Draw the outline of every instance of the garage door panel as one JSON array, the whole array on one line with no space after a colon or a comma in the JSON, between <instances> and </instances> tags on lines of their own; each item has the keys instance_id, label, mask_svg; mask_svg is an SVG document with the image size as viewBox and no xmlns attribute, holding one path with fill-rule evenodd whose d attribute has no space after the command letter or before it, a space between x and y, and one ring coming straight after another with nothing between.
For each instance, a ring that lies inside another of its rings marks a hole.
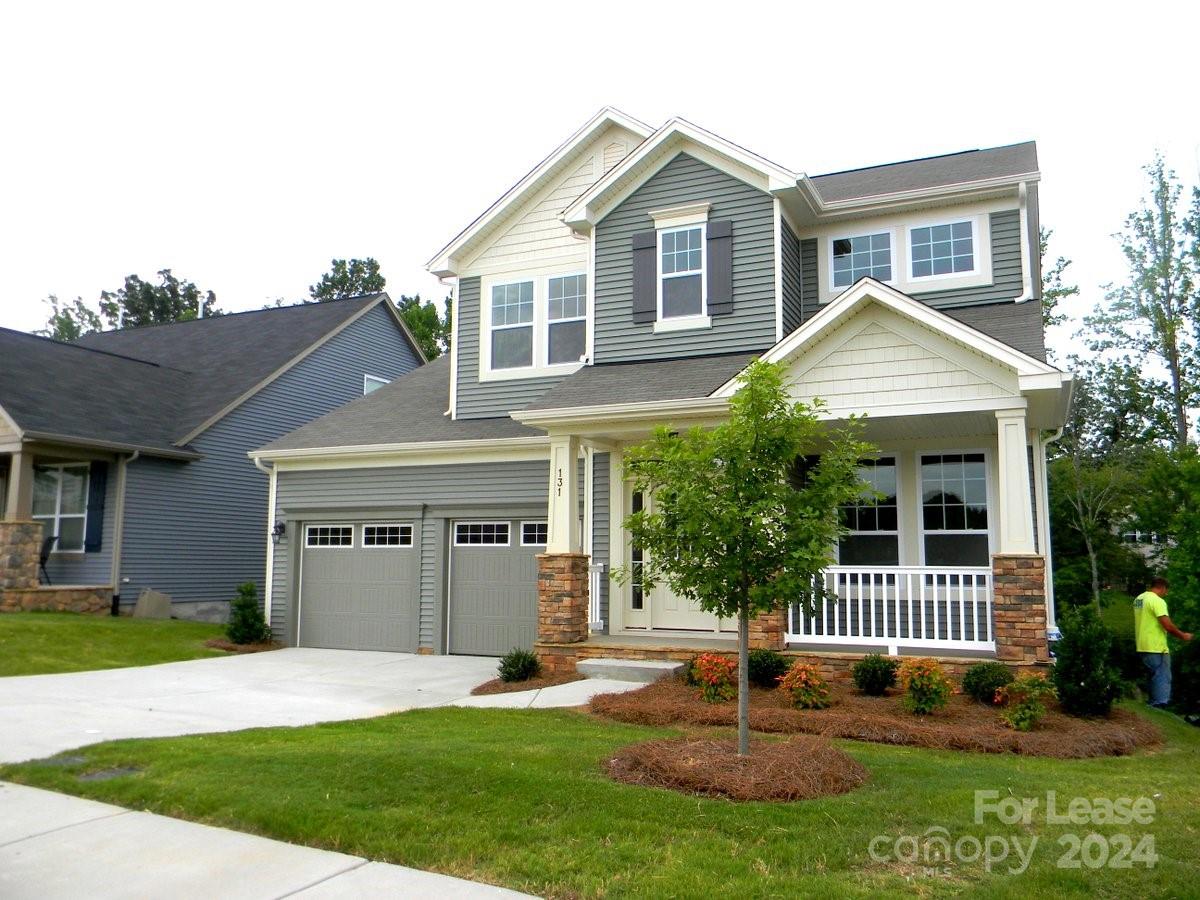
<instances>
[{"instance_id":1,"label":"garage door panel","mask_svg":"<svg viewBox=\"0 0 1200 900\"><path fill-rule=\"evenodd\" d=\"M451 546L451 588L449 622L449 646L452 653L486 655L502 655L515 647L531 649L537 637L537 566L536 555L543 547L504 546ZM515 541L519 533L519 522L513 522L510 532Z\"/></svg>"}]
</instances>

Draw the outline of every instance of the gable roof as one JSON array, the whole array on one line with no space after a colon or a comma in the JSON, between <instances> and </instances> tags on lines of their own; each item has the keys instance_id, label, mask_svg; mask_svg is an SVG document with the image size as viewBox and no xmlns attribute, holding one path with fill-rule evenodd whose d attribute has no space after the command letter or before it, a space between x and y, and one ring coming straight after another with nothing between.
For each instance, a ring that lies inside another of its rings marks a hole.
<instances>
[{"instance_id":1,"label":"gable roof","mask_svg":"<svg viewBox=\"0 0 1200 900\"><path fill-rule=\"evenodd\" d=\"M347 404L252 452L251 457L269 458L278 451L464 441L494 441L515 438L545 438L542 433L522 425L507 416L482 419L452 419L446 415L446 400L449 390L450 367L448 356L444 355Z\"/></svg>"}]
</instances>

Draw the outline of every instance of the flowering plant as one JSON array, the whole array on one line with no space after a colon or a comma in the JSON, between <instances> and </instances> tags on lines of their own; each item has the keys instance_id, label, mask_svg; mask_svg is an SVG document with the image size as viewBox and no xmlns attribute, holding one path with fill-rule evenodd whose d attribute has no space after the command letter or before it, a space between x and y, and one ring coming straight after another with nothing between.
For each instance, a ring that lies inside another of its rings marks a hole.
<instances>
[{"instance_id":1,"label":"flowering plant","mask_svg":"<svg viewBox=\"0 0 1200 900\"><path fill-rule=\"evenodd\" d=\"M1030 731L1046 711L1044 700L1056 696L1055 689L1045 676L1040 674L1033 674L1024 676L997 690L994 699L995 703L1006 707L1001 716L1005 723L1016 730L1026 732Z\"/></svg>"},{"instance_id":2,"label":"flowering plant","mask_svg":"<svg viewBox=\"0 0 1200 900\"><path fill-rule=\"evenodd\" d=\"M936 661L929 658L905 660L900 669L900 682L905 693L902 699L902 705L910 712L921 715L929 714L946 705L952 692L952 684Z\"/></svg>"},{"instance_id":3,"label":"flowering plant","mask_svg":"<svg viewBox=\"0 0 1200 900\"><path fill-rule=\"evenodd\" d=\"M694 659L690 675L694 682L700 686L702 698L707 702L713 703L731 700L736 693L734 679L736 668L734 662L729 658L720 654L704 653Z\"/></svg>"},{"instance_id":4,"label":"flowering plant","mask_svg":"<svg viewBox=\"0 0 1200 900\"><path fill-rule=\"evenodd\" d=\"M786 694L795 708L820 709L828 707L831 703L828 685L820 674L818 668L814 665L797 662L780 678L778 689Z\"/></svg>"}]
</instances>

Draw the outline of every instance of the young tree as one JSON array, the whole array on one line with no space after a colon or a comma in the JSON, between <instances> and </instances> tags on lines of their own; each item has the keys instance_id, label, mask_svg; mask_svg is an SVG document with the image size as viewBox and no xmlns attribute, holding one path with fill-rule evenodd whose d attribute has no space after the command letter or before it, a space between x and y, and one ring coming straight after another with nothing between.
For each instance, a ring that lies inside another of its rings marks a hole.
<instances>
[{"instance_id":1,"label":"young tree","mask_svg":"<svg viewBox=\"0 0 1200 900\"><path fill-rule=\"evenodd\" d=\"M861 495L864 485L857 472L859 460L875 449L859 439L856 420L835 428L819 421L812 407L793 401L786 390L782 365L757 361L739 378L740 388L731 400L729 420L708 431L697 427L681 434L660 426L648 442L627 452L626 473L636 490L655 499L648 509L633 514L624 522L634 542L645 550L643 584L665 583L675 594L698 603L703 610L738 622L738 754L749 754L748 703L748 630L751 617L796 602L815 603L814 589L832 558L832 550L843 531L838 508ZM802 482L794 485L790 477L798 460L820 453L820 459L808 469ZM627 567L616 574L627 581L631 573Z\"/></svg>"},{"instance_id":2,"label":"young tree","mask_svg":"<svg viewBox=\"0 0 1200 900\"><path fill-rule=\"evenodd\" d=\"M178 279L169 268L158 271L159 283L155 284L143 280L135 274L126 277L123 287L114 292L102 291L99 305L100 311L111 328L126 328L177 322L220 315L221 311L216 307L216 295L211 291L202 291L192 282Z\"/></svg>"},{"instance_id":3,"label":"young tree","mask_svg":"<svg viewBox=\"0 0 1200 900\"><path fill-rule=\"evenodd\" d=\"M103 326L99 314L83 302L82 298L77 298L69 303L60 301L58 297L52 294L44 301L51 307L51 314L45 327L36 333L59 341L72 342L87 334L102 330Z\"/></svg>"},{"instance_id":4,"label":"young tree","mask_svg":"<svg viewBox=\"0 0 1200 900\"><path fill-rule=\"evenodd\" d=\"M381 274L379 264L374 258L358 259L332 259L330 271L324 274L316 284L310 286L309 291L312 300L320 302L382 292L386 284L386 278Z\"/></svg>"},{"instance_id":5,"label":"young tree","mask_svg":"<svg viewBox=\"0 0 1200 900\"><path fill-rule=\"evenodd\" d=\"M1168 169L1160 154L1146 169L1150 182L1150 194L1138 210L1127 217L1120 243L1130 269L1129 282L1108 292L1105 305L1084 321L1091 332L1088 345L1094 352L1123 354L1126 361L1143 368L1142 377L1162 416L1171 423L1170 440L1177 449L1187 443L1187 411L1196 392L1196 341L1198 301L1194 280L1200 247L1200 201L1187 211L1181 207L1181 186L1174 172ZM1145 371L1146 362L1166 373L1164 378Z\"/></svg>"},{"instance_id":6,"label":"young tree","mask_svg":"<svg viewBox=\"0 0 1200 900\"><path fill-rule=\"evenodd\" d=\"M418 293L412 297L401 295L397 304L398 311L427 359L432 360L449 350L452 319L452 297L446 297L443 304L444 315L433 301L422 301Z\"/></svg>"}]
</instances>

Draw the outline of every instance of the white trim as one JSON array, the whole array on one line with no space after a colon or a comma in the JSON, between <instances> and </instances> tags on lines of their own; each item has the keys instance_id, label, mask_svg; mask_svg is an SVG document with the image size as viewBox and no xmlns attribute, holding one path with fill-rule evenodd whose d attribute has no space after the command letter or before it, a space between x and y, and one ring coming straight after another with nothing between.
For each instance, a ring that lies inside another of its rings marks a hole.
<instances>
[{"instance_id":1,"label":"white trim","mask_svg":"<svg viewBox=\"0 0 1200 900\"><path fill-rule=\"evenodd\" d=\"M656 230L656 323L663 323L673 320L696 320L707 318L707 275L708 271L707 248L707 220L701 222L677 227ZM700 269L689 269L683 272L664 273L662 264L663 260L663 237L668 234L690 233L699 230L699 235ZM663 307L663 286L666 279L689 278L699 275L700 281L700 310L698 314L668 317L664 316ZM703 327L697 324L685 327Z\"/></svg>"},{"instance_id":2,"label":"white trim","mask_svg":"<svg viewBox=\"0 0 1200 900\"><path fill-rule=\"evenodd\" d=\"M458 357L460 348L459 333L459 322L461 317L460 290L459 280L455 279L450 294L453 304L451 310L451 334L449 386L449 416L452 421L457 419L457 401ZM482 305L482 286L481 284L480 305Z\"/></svg>"},{"instance_id":3,"label":"white trim","mask_svg":"<svg viewBox=\"0 0 1200 900\"><path fill-rule=\"evenodd\" d=\"M384 550L400 548L413 548L415 544L415 530L412 522L362 522L360 526L360 549L369 550ZM401 542L397 544L368 544L366 532L367 528L390 528L392 527L399 528ZM407 528L407 543L404 542L405 530Z\"/></svg>"},{"instance_id":4,"label":"white trim","mask_svg":"<svg viewBox=\"0 0 1200 900\"><path fill-rule=\"evenodd\" d=\"M903 191L898 191L834 201L825 201L808 175L801 174L798 179L798 185L815 216L821 218L848 211L862 212L888 209L930 199L949 199L957 195L973 195L985 193L996 189L1017 187L1020 183L1035 183L1040 181L1040 172L1034 171Z\"/></svg>"},{"instance_id":5,"label":"white trim","mask_svg":"<svg viewBox=\"0 0 1200 900\"><path fill-rule=\"evenodd\" d=\"M836 285L835 280L833 244L837 241L885 234L889 235L889 266L892 272L892 277L886 280L876 279L883 284L894 285L897 281L897 255L896 226L880 226L861 228L848 228L840 232L829 232L824 241L828 260L827 273L828 290L836 293L851 287L855 280L851 271L852 280L850 285Z\"/></svg>"},{"instance_id":6,"label":"white trim","mask_svg":"<svg viewBox=\"0 0 1200 900\"><path fill-rule=\"evenodd\" d=\"M548 362L549 342L549 328L551 321L579 321L579 318L556 320L549 320L549 281L555 278L584 277L587 281L585 293L585 316L588 311L588 301L592 288L586 271L570 270L522 274L508 274L481 279L480 306L479 363L478 375L480 382L515 380L571 374L584 365L583 358L577 361L552 364ZM492 326L492 292L495 287L532 283L533 318L530 322L496 326ZM531 365L496 369L492 367L492 335L494 331L513 330L518 328L532 328ZM585 339L584 358L588 352L586 335L589 329L590 316L585 320Z\"/></svg>"},{"instance_id":7,"label":"white trim","mask_svg":"<svg viewBox=\"0 0 1200 900\"><path fill-rule=\"evenodd\" d=\"M648 211L648 215L654 220L656 229L668 230L701 223L708 222L711 202L699 202L674 207Z\"/></svg>"},{"instance_id":8,"label":"white trim","mask_svg":"<svg viewBox=\"0 0 1200 900\"><path fill-rule=\"evenodd\" d=\"M548 521L544 519L539 520L522 520L519 522L520 534L520 546L525 547L546 546L548 539ZM525 540L525 527L528 526L541 526L545 528L546 532L546 540L529 542ZM469 546L479 546L477 545L466 545Z\"/></svg>"},{"instance_id":9,"label":"white trim","mask_svg":"<svg viewBox=\"0 0 1200 900\"><path fill-rule=\"evenodd\" d=\"M51 551L52 556L81 556L86 554L88 517L91 483L90 461L61 463L34 463L32 467L33 471L33 483L31 493L30 520L43 523L44 527L53 524L53 532L43 531L43 536L61 535L61 523L64 519L81 520L83 525L80 535L80 544L78 548L61 549L61 541L56 541ZM39 470L55 470L58 474L54 514L34 514L32 504L36 494L36 478ZM62 513L63 487L62 476L66 469L84 469L83 510L79 513Z\"/></svg>"},{"instance_id":10,"label":"white trim","mask_svg":"<svg viewBox=\"0 0 1200 900\"><path fill-rule=\"evenodd\" d=\"M981 254L981 236L980 217L976 215L962 216L942 215L935 218L905 223L906 245L906 260L905 279L909 284L918 285L955 279L990 275L990 266L985 267ZM950 226L967 222L971 228L972 250L972 269L968 270L918 276L913 273L913 266L916 261L913 254L913 232L917 229Z\"/></svg>"},{"instance_id":11,"label":"white trim","mask_svg":"<svg viewBox=\"0 0 1200 900\"><path fill-rule=\"evenodd\" d=\"M311 549L346 550L355 549L355 527L353 523L337 522L316 522L314 523L306 523L304 527L303 542L303 547ZM347 529L350 534L350 544L310 544L311 530L321 528L336 529Z\"/></svg>"},{"instance_id":12,"label":"white trim","mask_svg":"<svg viewBox=\"0 0 1200 900\"><path fill-rule=\"evenodd\" d=\"M374 391L391 383L391 379L387 379L380 376L373 375L368 373L364 373L363 378L363 392L364 396ZM369 388L369 382L376 382L374 388Z\"/></svg>"},{"instance_id":13,"label":"white trim","mask_svg":"<svg viewBox=\"0 0 1200 900\"><path fill-rule=\"evenodd\" d=\"M728 400L724 398L689 398L680 400L648 401L551 409L519 410L510 412L511 417L522 424L539 425L562 425L599 419L611 422L626 421L671 414L691 416L719 416L728 413Z\"/></svg>"},{"instance_id":14,"label":"white trim","mask_svg":"<svg viewBox=\"0 0 1200 900\"><path fill-rule=\"evenodd\" d=\"M927 534L946 535L974 535L987 534L989 565L991 556L997 552L997 519L999 514L994 481L992 476L993 460L988 448L943 448L934 450L914 449L914 460L917 491L918 561L920 566L926 566L925 538ZM988 525L986 529L944 529L926 530L924 523L924 485L922 457L926 455L943 457L949 455L963 455L982 454L984 458L985 491ZM962 568L954 566L940 566L937 568Z\"/></svg>"},{"instance_id":15,"label":"white trim","mask_svg":"<svg viewBox=\"0 0 1200 900\"><path fill-rule=\"evenodd\" d=\"M540 435L514 438L455 440L422 442L405 442L275 450L257 450L248 452L248 458L267 461L330 460L364 457L382 458L393 465L397 462L396 458L414 456L423 459L445 455L456 458L480 453L489 459L518 461L537 457L536 451L548 448L550 438ZM479 461L472 457L464 462Z\"/></svg>"},{"instance_id":16,"label":"white trim","mask_svg":"<svg viewBox=\"0 0 1200 900\"><path fill-rule=\"evenodd\" d=\"M712 329L712 318L708 315L703 315L682 316L656 320L652 329L653 333L667 333L693 330Z\"/></svg>"},{"instance_id":17,"label":"white trim","mask_svg":"<svg viewBox=\"0 0 1200 900\"><path fill-rule=\"evenodd\" d=\"M1031 253L1035 252L1031 244L1031 236L1029 232L1028 185L1025 181L1020 183L1018 190L1019 218L1022 273L1022 294L1013 301L1021 303L1034 298L1041 289L1041 285L1033 286ZM1039 243L1038 250L1040 254L1040 234L1036 237Z\"/></svg>"},{"instance_id":18,"label":"white trim","mask_svg":"<svg viewBox=\"0 0 1200 900\"><path fill-rule=\"evenodd\" d=\"M452 525L451 541L454 547L482 548L491 547L512 547L512 525L511 520L455 520ZM481 543L459 542L458 537L458 527L471 525L490 526L496 527L503 526L506 531L506 540L502 543L497 542Z\"/></svg>"},{"instance_id":19,"label":"white trim","mask_svg":"<svg viewBox=\"0 0 1200 900\"><path fill-rule=\"evenodd\" d=\"M774 249L773 262L774 295L775 305L775 342L781 340L783 336L783 306L784 302L783 293L783 278L782 259L783 255L782 240L782 203L777 195L773 200L773 245Z\"/></svg>"},{"instance_id":20,"label":"white trim","mask_svg":"<svg viewBox=\"0 0 1200 900\"><path fill-rule=\"evenodd\" d=\"M266 543L266 568L264 580L264 614L269 626L271 619L272 598L274 583L274 564L275 542L273 533L276 519L277 493L277 470L274 466L270 468L268 478L268 509ZM123 460L121 474L121 490L124 491L125 474L124 470L125 465ZM114 552L118 549L114 543ZM119 586L113 589L119 591Z\"/></svg>"}]
</instances>

